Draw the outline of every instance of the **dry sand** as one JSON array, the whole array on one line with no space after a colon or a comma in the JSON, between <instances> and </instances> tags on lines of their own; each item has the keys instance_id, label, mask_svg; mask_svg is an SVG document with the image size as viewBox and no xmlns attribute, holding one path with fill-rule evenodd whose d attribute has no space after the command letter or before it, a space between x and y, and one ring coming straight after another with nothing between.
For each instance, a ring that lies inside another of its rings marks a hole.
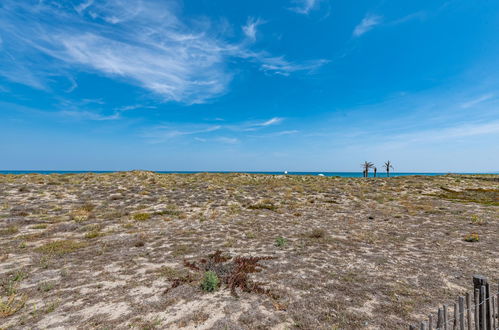
<instances>
[{"instance_id":1,"label":"dry sand","mask_svg":"<svg viewBox=\"0 0 499 330\"><path fill-rule=\"evenodd\" d=\"M63 329L167 329L400 329L434 311L438 305L453 302L455 297L470 289L472 274L484 274L494 283L499 283L499 176L456 176L380 178L376 179L236 174L158 174L147 172L124 172L111 174L33 175L0 175L0 329ZM185 266L184 261L198 261L218 250L229 256L274 257L260 262L266 268L248 275L253 282L262 282L265 293L236 291L237 297L223 284L215 293L206 293L199 287L202 274ZM478 234L479 242L466 242L463 237L472 233ZM190 279L173 288L176 279Z\"/></svg>"}]
</instances>

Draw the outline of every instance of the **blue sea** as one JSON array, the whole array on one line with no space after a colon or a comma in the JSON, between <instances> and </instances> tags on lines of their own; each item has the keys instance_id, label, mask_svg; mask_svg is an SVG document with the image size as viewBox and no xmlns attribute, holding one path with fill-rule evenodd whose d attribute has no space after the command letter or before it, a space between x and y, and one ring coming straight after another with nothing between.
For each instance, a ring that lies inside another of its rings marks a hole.
<instances>
[{"instance_id":1,"label":"blue sea","mask_svg":"<svg viewBox=\"0 0 499 330\"><path fill-rule=\"evenodd\" d=\"M0 170L0 174L67 174L90 173L113 173L119 171L95 171L91 170L85 171L62 171L30 170ZM363 176L362 172L287 172L288 175L302 175L336 177L361 177ZM193 174L196 173L241 173L258 174L281 175L285 173L283 172L237 171L153 171L159 173ZM417 175L426 176L433 176L451 174L488 174L486 173L428 173L406 172L390 172L390 177L405 176L413 176ZM377 177L387 177L386 172L378 172ZM372 171L368 176L373 177Z\"/></svg>"}]
</instances>

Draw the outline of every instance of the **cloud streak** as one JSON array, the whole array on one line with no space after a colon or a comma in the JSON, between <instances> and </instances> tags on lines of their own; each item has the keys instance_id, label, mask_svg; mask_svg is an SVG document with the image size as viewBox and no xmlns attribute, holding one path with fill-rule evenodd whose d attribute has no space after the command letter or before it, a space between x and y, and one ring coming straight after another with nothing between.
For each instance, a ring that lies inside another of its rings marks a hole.
<instances>
[{"instance_id":1,"label":"cloud streak","mask_svg":"<svg viewBox=\"0 0 499 330\"><path fill-rule=\"evenodd\" d=\"M264 23L262 20L253 18L249 18L247 24L242 27L243 32L246 36L246 37L252 41L256 41L257 30L258 26Z\"/></svg>"},{"instance_id":2,"label":"cloud streak","mask_svg":"<svg viewBox=\"0 0 499 330\"><path fill-rule=\"evenodd\" d=\"M354 28L353 35L355 37L359 37L371 30L382 22L382 17L377 15L369 14L363 18L363 20Z\"/></svg>"},{"instance_id":3,"label":"cloud streak","mask_svg":"<svg viewBox=\"0 0 499 330\"><path fill-rule=\"evenodd\" d=\"M218 131L223 127L219 125L187 125L184 127L176 127L168 125L162 125L149 129L141 135L152 143L159 143L164 142L177 137L192 135L201 135L213 132Z\"/></svg>"},{"instance_id":4,"label":"cloud streak","mask_svg":"<svg viewBox=\"0 0 499 330\"><path fill-rule=\"evenodd\" d=\"M495 96L492 94L486 94L472 100L470 100L461 104L461 108L465 108L464 109L473 107L474 106L491 99Z\"/></svg>"},{"instance_id":5,"label":"cloud streak","mask_svg":"<svg viewBox=\"0 0 499 330\"><path fill-rule=\"evenodd\" d=\"M314 9L316 8L319 2L319 0L299 0L294 2L297 3L297 6L288 9L300 14L307 15Z\"/></svg>"},{"instance_id":6,"label":"cloud streak","mask_svg":"<svg viewBox=\"0 0 499 330\"><path fill-rule=\"evenodd\" d=\"M165 142L171 139L186 136L194 136L195 141L203 142L212 141L230 144L240 143L239 139L235 137L225 136L219 136L213 137L211 133L230 133L227 135L240 134L246 132L251 132L265 129L280 124L284 119L276 116L267 120L261 121L250 121L237 124L225 125L193 124L189 124L177 125L173 124L159 125L148 129L141 135L153 143L158 143ZM297 131L283 131L274 133L276 136L293 134Z\"/></svg>"},{"instance_id":7,"label":"cloud streak","mask_svg":"<svg viewBox=\"0 0 499 330\"><path fill-rule=\"evenodd\" d=\"M119 113L115 113L107 116L92 112L88 111L80 111L64 110L57 113L63 117L67 117L79 120L105 121L120 119L120 115Z\"/></svg>"},{"instance_id":8,"label":"cloud streak","mask_svg":"<svg viewBox=\"0 0 499 330\"><path fill-rule=\"evenodd\" d=\"M410 133L396 134L389 137L380 137L380 141L387 140L386 142L380 142L377 146L384 148L405 148L411 145L421 144L426 145L449 141L456 141L465 138L470 138L489 135L499 135L499 121L493 121L491 122L479 122L458 124L450 127L443 127L436 129L421 130ZM373 142L374 145L377 144Z\"/></svg>"},{"instance_id":9,"label":"cloud streak","mask_svg":"<svg viewBox=\"0 0 499 330\"><path fill-rule=\"evenodd\" d=\"M228 64L232 59L237 58L251 62L270 74L288 75L299 71L310 72L326 62L293 63L280 56L276 57L263 51L254 52L247 42L228 42L217 36L204 26L183 23L176 1L158 2L147 0L91 0L71 2L61 1L42 2L33 0L23 1L4 0L0 6L0 29L2 33L2 48L9 51L0 52L0 75L12 81L40 89L49 89L54 76L70 77L79 72L92 73L138 86L150 91L165 101L172 101L190 104L202 103L226 93L232 77ZM256 40L258 25L262 24L261 20L250 19L242 29L247 39ZM68 92L77 87L76 81L74 83Z\"/></svg>"}]
</instances>

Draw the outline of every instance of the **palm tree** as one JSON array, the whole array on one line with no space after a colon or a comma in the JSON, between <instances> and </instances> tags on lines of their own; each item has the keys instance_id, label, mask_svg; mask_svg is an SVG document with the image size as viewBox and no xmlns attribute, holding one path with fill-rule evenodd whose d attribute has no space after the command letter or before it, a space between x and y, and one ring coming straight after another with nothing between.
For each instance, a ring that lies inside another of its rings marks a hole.
<instances>
[{"instance_id":1,"label":"palm tree","mask_svg":"<svg viewBox=\"0 0 499 330\"><path fill-rule=\"evenodd\" d=\"M364 177L368 177L369 169L373 168L374 166L374 164L370 162L365 161L361 166L364 170Z\"/></svg>"},{"instance_id":2,"label":"palm tree","mask_svg":"<svg viewBox=\"0 0 499 330\"><path fill-rule=\"evenodd\" d=\"M388 162L385 162L384 166L386 170L387 174L387 177L391 176L389 175L390 171L390 167L392 169L394 169L390 161L386 161Z\"/></svg>"}]
</instances>

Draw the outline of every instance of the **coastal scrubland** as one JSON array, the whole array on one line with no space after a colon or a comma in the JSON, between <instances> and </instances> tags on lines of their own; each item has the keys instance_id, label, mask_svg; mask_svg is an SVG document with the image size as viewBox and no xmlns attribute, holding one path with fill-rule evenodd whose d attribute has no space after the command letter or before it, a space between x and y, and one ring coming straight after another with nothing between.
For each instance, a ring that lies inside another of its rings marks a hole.
<instances>
[{"instance_id":1,"label":"coastal scrubland","mask_svg":"<svg viewBox=\"0 0 499 330\"><path fill-rule=\"evenodd\" d=\"M358 178L241 174L162 174L135 171L103 174L0 175L0 328L165 329L402 329L410 322L423 319L440 304L453 302L456 296L468 291L474 274L486 275L493 284L499 282L499 176L485 175L414 176L387 178Z\"/></svg>"}]
</instances>

